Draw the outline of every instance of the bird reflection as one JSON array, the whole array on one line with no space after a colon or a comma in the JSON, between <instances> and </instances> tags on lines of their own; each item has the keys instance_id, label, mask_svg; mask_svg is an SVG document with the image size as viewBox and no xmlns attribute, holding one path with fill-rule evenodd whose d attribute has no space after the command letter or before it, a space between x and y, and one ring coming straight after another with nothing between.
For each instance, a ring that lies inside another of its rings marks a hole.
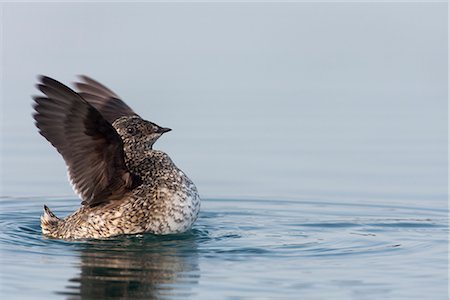
<instances>
[{"instance_id":1,"label":"bird reflection","mask_svg":"<svg viewBox=\"0 0 450 300\"><path fill-rule=\"evenodd\" d=\"M86 242L81 248L80 259L80 272L78 276L70 280L70 284L62 294L68 295L68 299L93 299L122 298L129 299L170 299L174 297L192 297L192 287L198 284L199 274L197 246L194 233L183 235L160 237L150 235L138 236L128 236L112 240Z\"/></svg>"}]
</instances>

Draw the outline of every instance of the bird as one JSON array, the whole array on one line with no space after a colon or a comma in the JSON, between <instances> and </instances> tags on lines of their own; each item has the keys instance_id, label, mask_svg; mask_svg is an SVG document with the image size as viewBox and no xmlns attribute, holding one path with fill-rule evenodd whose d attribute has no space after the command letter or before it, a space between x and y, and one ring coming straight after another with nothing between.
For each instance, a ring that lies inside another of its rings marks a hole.
<instances>
[{"instance_id":1,"label":"bird","mask_svg":"<svg viewBox=\"0 0 450 300\"><path fill-rule=\"evenodd\" d=\"M49 76L39 75L36 87L43 95L33 96L33 117L40 134L51 143L62 156L67 166L68 176L74 190L82 199L80 208L65 218L58 218L45 204L43 214L40 219L43 236L58 239L103 239L119 235L148 233L159 235L183 233L191 229L199 214L201 200L196 186L186 174L176 166L168 154L160 150L153 149L154 144L163 134L172 130L144 119L134 112L117 94L101 83L85 75L79 75L79 80L74 83L76 91Z\"/></svg>"}]
</instances>

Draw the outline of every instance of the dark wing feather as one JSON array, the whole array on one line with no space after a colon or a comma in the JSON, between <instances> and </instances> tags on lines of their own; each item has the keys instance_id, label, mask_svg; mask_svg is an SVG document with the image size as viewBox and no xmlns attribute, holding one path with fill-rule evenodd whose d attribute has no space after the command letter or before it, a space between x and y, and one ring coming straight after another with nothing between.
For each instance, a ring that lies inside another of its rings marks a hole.
<instances>
[{"instance_id":1,"label":"dark wing feather","mask_svg":"<svg viewBox=\"0 0 450 300\"><path fill-rule=\"evenodd\" d=\"M128 116L137 115L133 110L112 91L108 88L100 83L89 77L84 75L79 75L81 81L74 83L79 93L84 99L98 110L106 120L112 124L115 120L123 116Z\"/></svg>"},{"instance_id":2,"label":"dark wing feather","mask_svg":"<svg viewBox=\"0 0 450 300\"><path fill-rule=\"evenodd\" d=\"M110 123L91 105L84 100L80 95L61 83L48 77L40 76L41 83L36 86L45 94L45 97L34 97L35 103L34 108L36 112L33 115L40 132L58 151L63 157L68 167L69 175L74 187L80 194L83 200L82 204L93 206L111 200L120 200L134 186L133 177L126 167L124 160L123 143L120 137Z\"/></svg>"}]
</instances>

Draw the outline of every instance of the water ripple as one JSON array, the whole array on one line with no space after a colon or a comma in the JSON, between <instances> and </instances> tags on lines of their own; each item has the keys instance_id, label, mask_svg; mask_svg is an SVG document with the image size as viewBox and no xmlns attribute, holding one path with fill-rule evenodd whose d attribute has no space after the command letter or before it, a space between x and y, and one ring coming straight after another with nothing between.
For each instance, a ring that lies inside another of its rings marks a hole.
<instances>
[{"instance_id":1,"label":"water ripple","mask_svg":"<svg viewBox=\"0 0 450 300\"><path fill-rule=\"evenodd\" d=\"M266 278L270 273L259 269L259 265L268 267L279 276L298 273L291 261L301 262L306 269L312 262L326 261L328 266L339 265L345 260L367 268L374 268L365 262L378 261L379 257L394 258L412 266L418 253L431 257L440 258L446 246L447 226L446 210L410 208L397 205L364 205L307 201L205 200L201 214L195 228L184 234L161 236L146 234L114 237L104 240L60 241L43 237L40 230L39 219L42 212L42 203L47 202L58 215L63 216L75 210L79 202L74 199L17 199L5 198L1 199L0 224L2 229L0 240L5 271L8 276L3 276L7 292L23 288L24 279L32 282L38 278L46 283L48 290L42 289L32 297L45 299L52 294L64 295L69 298L85 298L123 297L165 299L193 297L203 275L213 278L218 271L217 266L231 265L240 273L260 282L273 282ZM286 278L292 287L310 286L307 282L299 283ZM52 269L50 273L41 273L43 266ZM446 263L438 259L437 265Z\"/></svg>"}]
</instances>

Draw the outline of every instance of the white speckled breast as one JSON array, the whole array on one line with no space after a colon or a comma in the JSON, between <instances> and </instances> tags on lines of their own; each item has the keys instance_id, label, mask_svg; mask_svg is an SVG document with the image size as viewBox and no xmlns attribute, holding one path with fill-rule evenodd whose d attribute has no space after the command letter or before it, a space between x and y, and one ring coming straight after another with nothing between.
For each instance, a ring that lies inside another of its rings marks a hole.
<instances>
[{"instance_id":1,"label":"white speckled breast","mask_svg":"<svg viewBox=\"0 0 450 300\"><path fill-rule=\"evenodd\" d=\"M190 229L197 218L200 208L200 199L194 185L187 188L191 190L191 192L187 193L183 191L173 191L165 187L158 188L157 193L165 203L165 209L160 213L155 212L152 220L149 224L149 226L146 231L152 232L158 234L166 234L181 233Z\"/></svg>"}]
</instances>

